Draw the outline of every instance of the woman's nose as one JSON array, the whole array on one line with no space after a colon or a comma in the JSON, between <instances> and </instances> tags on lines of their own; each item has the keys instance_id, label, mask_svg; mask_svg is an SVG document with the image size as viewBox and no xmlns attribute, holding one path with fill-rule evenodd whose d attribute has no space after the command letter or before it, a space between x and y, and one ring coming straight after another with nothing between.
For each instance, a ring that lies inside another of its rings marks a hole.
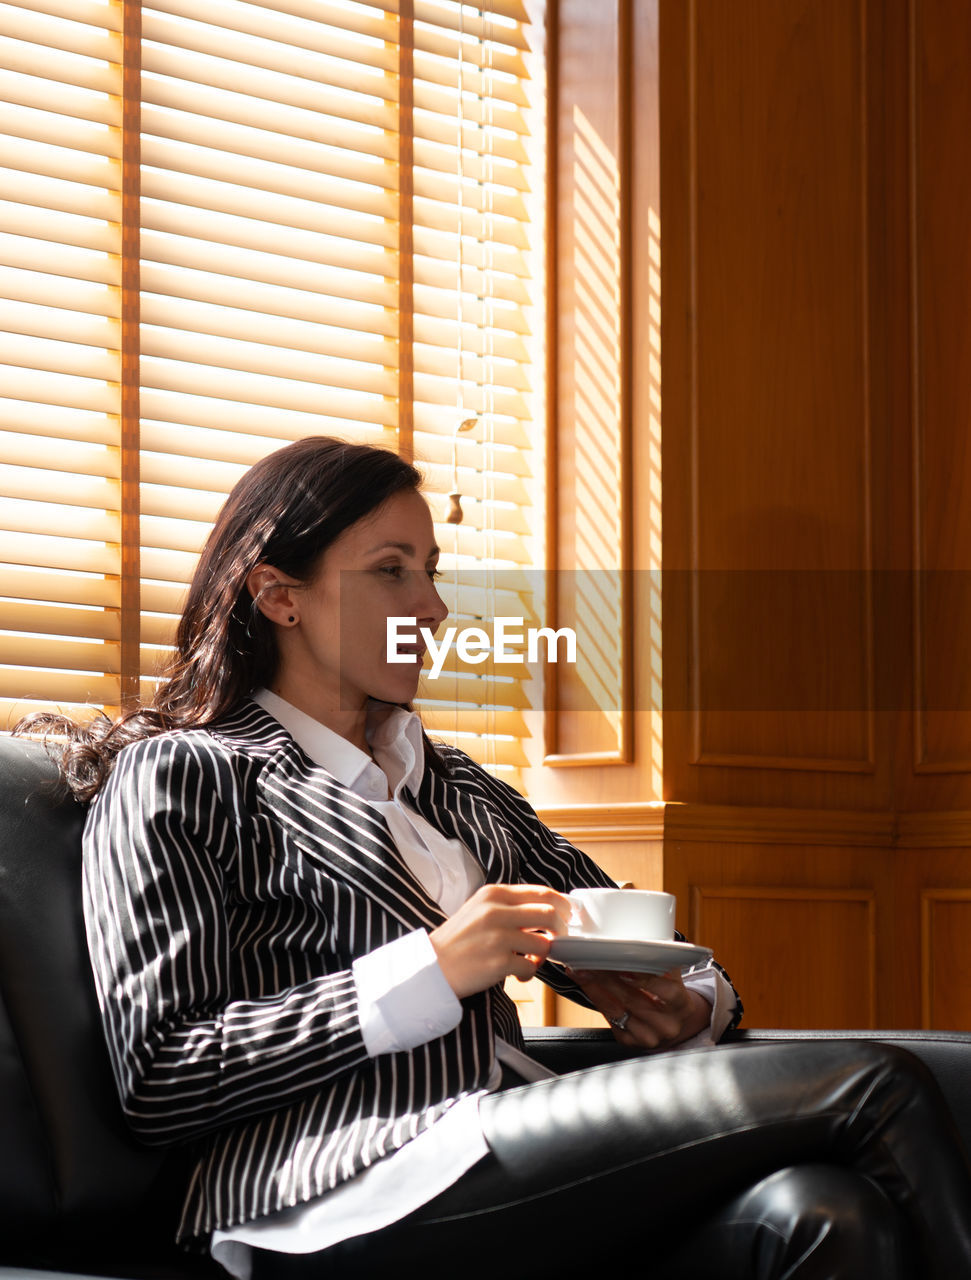
<instances>
[{"instance_id":1,"label":"woman's nose","mask_svg":"<svg viewBox=\"0 0 971 1280\"><path fill-rule=\"evenodd\" d=\"M448 609L438 592L433 581L422 571L418 571L415 579L420 585L415 604L415 616L425 625L431 624L431 630L436 629L448 615Z\"/></svg>"}]
</instances>

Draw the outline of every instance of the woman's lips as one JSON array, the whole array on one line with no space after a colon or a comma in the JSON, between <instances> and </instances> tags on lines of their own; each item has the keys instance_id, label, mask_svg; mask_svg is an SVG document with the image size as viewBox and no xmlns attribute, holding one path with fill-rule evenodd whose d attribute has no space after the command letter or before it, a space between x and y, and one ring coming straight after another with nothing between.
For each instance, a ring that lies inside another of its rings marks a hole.
<instances>
[{"instance_id":1,"label":"woman's lips","mask_svg":"<svg viewBox=\"0 0 971 1280\"><path fill-rule=\"evenodd\" d=\"M408 656L414 658L419 665L423 661L426 651L426 647L422 645L405 645L399 644L397 647L397 652L400 657Z\"/></svg>"}]
</instances>

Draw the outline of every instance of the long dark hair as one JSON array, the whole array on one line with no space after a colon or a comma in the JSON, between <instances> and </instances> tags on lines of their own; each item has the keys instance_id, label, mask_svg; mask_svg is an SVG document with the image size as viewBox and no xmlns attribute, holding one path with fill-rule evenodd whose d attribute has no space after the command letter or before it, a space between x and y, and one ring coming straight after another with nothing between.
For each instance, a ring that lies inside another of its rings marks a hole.
<instances>
[{"instance_id":1,"label":"long dark hair","mask_svg":"<svg viewBox=\"0 0 971 1280\"><path fill-rule=\"evenodd\" d=\"M63 779L78 800L89 801L105 782L118 751L131 742L172 729L198 728L213 723L257 688L271 685L279 662L274 626L262 613L247 588L247 575L263 561L302 584L309 583L321 555L345 530L399 492L420 489L423 477L412 465L390 450L323 437L308 437L269 454L244 474L230 493L207 540L191 582L176 634L175 650L151 704L137 706L113 721L103 716L83 725L63 716L41 713L25 718L14 731L53 734L67 741L56 749Z\"/></svg>"}]
</instances>

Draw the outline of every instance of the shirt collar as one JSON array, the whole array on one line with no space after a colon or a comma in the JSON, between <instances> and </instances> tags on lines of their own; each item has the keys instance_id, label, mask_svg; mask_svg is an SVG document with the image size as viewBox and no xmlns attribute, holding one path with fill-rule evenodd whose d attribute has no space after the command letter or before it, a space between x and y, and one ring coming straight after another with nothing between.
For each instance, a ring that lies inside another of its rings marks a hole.
<instances>
[{"instance_id":1,"label":"shirt collar","mask_svg":"<svg viewBox=\"0 0 971 1280\"><path fill-rule=\"evenodd\" d=\"M375 765L370 756L337 733L267 689L262 688L252 695L254 700L289 732L297 744L315 763L328 771L338 782L359 794L367 794L362 786L363 776ZM424 747L420 720L417 714L387 703L370 700L367 707L366 737L396 796L403 787L417 791L424 768Z\"/></svg>"}]
</instances>

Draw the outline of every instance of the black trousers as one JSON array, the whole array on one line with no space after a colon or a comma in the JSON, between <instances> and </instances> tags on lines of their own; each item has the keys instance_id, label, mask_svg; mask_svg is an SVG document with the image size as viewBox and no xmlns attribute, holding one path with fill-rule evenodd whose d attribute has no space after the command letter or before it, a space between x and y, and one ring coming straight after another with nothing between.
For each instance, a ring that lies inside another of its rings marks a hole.
<instances>
[{"instance_id":1,"label":"black trousers","mask_svg":"<svg viewBox=\"0 0 971 1280\"><path fill-rule=\"evenodd\" d=\"M823 1041L797 1044L741 1045L677 1052L614 1063L503 1091L482 1100L481 1114L490 1154L445 1192L399 1223L310 1256L254 1252L254 1280L368 1275L409 1265L430 1275L437 1260L464 1280L581 1276L593 1280L596 1268L619 1266L655 1280L952 1280L971 1279L971 1172L935 1083L918 1059L901 1050L865 1042Z\"/></svg>"}]
</instances>

